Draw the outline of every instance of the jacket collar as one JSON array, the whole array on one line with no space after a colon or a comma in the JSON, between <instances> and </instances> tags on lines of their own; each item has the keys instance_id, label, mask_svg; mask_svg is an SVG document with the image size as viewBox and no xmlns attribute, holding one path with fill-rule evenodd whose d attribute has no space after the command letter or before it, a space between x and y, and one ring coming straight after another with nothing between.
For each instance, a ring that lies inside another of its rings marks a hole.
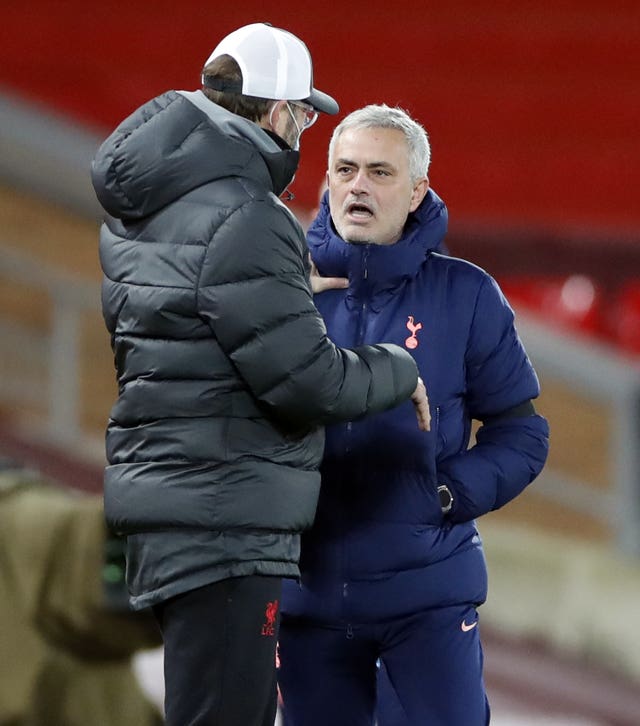
<instances>
[{"instance_id":1,"label":"jacket collar","mask_svg":"<svg viewBox=\"0 0 640 726\"><path fill-rule=\"evenodd\" d=\"M265 163L274 194L279 197L293 179L299 164L299 151L291 149L280 137L262 128L255 123L230 112L222 107L209 100L202 91L198 90L192 92L182 91L178 92L209 117L229 137L248 141L255 147Z\"/></svg>"},{"instance_id":2,"label":"jacket collar","mask_svg":"<svg viewBox=\"0 0 640 726\"><path fill-rule=\"evenodd\" d=\"M290 182L297 167L299 153L287 147L283 148L258 125L232 113L210 101L200 92L182 92L170 91L147 102L121 123L100 146L91 165L92 182L100 203L109 215L122 219L141 219L171 204L192 190L217 180L232 177L252 179L264 189L279 196Z\"/></svg>"},{"instance_id":3,"label":"jacket collar","mask_svg":"<svg viewBox=\"0 0 640 726\"><path fill-rule=\"evenodd\" d=\"M441 251L447 228L448 216L446 205L431 188L418 209L409 216L401 239L393 245L355 244L346 243L337 233L331 219L327 192L323 197L318 215L311 225L307 235L311 255L321 275L350 278L347 300L368 299L375 309L383 305L396 289L417 275L427 256L433 251Z\"/></svg>"}]
</instances>

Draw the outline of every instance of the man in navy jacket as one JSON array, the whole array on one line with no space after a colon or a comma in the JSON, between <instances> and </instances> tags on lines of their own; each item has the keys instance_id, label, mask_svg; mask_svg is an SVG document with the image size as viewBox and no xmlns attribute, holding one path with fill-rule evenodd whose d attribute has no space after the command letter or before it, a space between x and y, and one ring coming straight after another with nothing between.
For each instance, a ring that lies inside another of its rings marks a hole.
<instances>
[{"instance_id":1,"label":"man in navy jacket","mask_svg":"<svg viewBox=\"0 0 640 726\"><path fill-rule=\"evenodd\" d=\"M353 726L373 723L376 698L376 669L382 663L398 699L404 725L482 726L490 720L484 684L477 607L487 599L487 570L475 518L504 506L539 475L548 453L548 425L531 403L539 394L539 382L516 331L513 312L494 280L485 271L466 261L437 253L447 228L447 207L428 185L430 150L426 131L402 110L382 106L367 106L347 116L336 129L329 146L328 191L307 236L312 257L320 276L349 278L348 289L328 289L314 298L334 343L345 347L384 342L400 344L412 354L427 388L431 409L431 431L417 431L411 402L366 419L328 427L322 473L322 487L314 526L303 538L300 582L286 582L283 598L279 677L288 726ZM473 419L481 424L470 447Z\"/></svg>"}]
</instances>

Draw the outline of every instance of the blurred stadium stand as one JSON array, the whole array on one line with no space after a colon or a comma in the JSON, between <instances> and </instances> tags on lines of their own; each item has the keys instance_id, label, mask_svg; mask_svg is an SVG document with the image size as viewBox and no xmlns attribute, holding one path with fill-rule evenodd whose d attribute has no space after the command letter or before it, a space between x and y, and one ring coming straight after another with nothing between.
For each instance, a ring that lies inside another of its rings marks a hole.
<instances>
[{"instance_id":1,"label":"blurred stadium stand","mask_svg":"<svg viewBox=\"0 0 640 726\"><path fill-rule=\"evenodd\" d=\"M430 3L355 2L329 12L322 4L294 14L290 6L269 8L249 0L241 8L205 6L196 1L125 4L108 0L90 8L76 0L54 5L38 0L3 8L4 36L0 57L0 446L63 471L69 451L88 466L74 484L98 489L104 425L115 391L111 351L99 310L98 211L87 171L96 146L114 125L146 99L169 88L196 88L200 65L217 39L241 24L262 19L289 28L306 40L314 56L317 86L336 95L345 113L369 102L399 103L425 124L433 143L432 183L450 208L449 250L486 268L496 277L517 312L519 329L540 374L544 392L537 407L551 419L552 446L549 464L538 483L508 507L481 520L493 585L483 614L490 627L514 637L532 638L640 682L640 633L627 625L636 618L640 585L640 207L635 198L640 187L640 64L632 62L640 29L640 3L617 0L604 4L590 0ZM303 162L293 186L297 211L305 218L316 202L333 120L323 119L303 143Z\"/></svg>"}]
</instances>

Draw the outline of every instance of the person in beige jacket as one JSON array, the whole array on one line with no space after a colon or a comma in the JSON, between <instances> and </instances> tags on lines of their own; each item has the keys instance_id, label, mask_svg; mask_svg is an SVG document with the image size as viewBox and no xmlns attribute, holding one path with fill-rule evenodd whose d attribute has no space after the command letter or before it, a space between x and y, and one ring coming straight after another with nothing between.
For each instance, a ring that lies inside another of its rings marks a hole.
<instances>
[{"instance_id":1,"label":"person in beige jacket","mask_svg":"<svg viewBox=\"0 0 640 726\"><path fill-rule=\"evenodd\" d=\"M159 712L142 691L132 668L132 656L136 651L160 644L159 631L148 614L129 611L123 591L119 544L105 529L102 497L63 488L14 463L0 458L0 726L155 726L162 723Z\"/></svg>"}]
</instances>

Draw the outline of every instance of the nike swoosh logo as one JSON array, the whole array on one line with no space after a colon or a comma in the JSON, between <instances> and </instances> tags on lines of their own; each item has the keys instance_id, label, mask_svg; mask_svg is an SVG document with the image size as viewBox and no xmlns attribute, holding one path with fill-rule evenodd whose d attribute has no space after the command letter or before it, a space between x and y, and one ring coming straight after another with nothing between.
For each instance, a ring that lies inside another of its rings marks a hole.
<instances>
[{"instance_id":1,"label":"nike swoosh logo","mask_svg":"<svg viewBox=\"0 0 640 726\"><path fill-rule=\"evenodd\" d=\"M461 624L461 629L463 632L467 632L471 630L476 627L478 621L474 621L473 623L469 624L468 625L464 619Z\"/></svg>"}]
</instances>

